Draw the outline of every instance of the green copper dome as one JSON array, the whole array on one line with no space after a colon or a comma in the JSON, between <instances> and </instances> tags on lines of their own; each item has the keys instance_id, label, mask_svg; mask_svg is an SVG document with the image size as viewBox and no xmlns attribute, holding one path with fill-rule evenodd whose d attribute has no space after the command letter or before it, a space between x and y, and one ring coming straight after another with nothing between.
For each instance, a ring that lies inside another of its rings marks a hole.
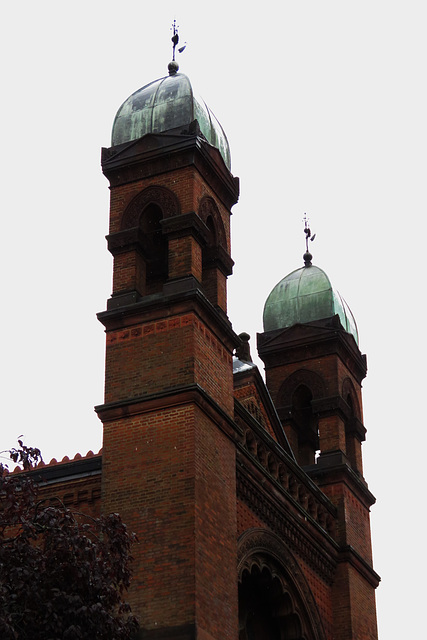
<instances>
[{"instance_id":1,"label":"green copper dome","mask_svg":"<svg viewBox=\"0 0 427 640\"><path fill-rule=\"evenodd\" d=\"M319 320L338 315L344 329L353 336L358 345L358 335L356 323L353 315L345 301L333 287L326 273L321 269L313 265L308 265L294 271L288 275L273 288L265 304L263 317L264 331L269 331L291 327L296 324L310 323Z\"/></svg>"},{"instance_id":2,"label":"green copper dome","mask_svg":"<svg viewBox=\"0 0 427 640\"><path fill-rule=\"evenodd\" d=\"M159 133L179 127L188 127L193 121L197 120L201 131L208 142L219 150L229 170L231 166L229 144L224 131L219 122L203 100L195 94L188 76L177 72L178 67L177 63L169 63L169 75L152 82L133 93L120 107L115 118L112 131L112 146L138 139L149 133Z\"/></svg>"}]
</instances>

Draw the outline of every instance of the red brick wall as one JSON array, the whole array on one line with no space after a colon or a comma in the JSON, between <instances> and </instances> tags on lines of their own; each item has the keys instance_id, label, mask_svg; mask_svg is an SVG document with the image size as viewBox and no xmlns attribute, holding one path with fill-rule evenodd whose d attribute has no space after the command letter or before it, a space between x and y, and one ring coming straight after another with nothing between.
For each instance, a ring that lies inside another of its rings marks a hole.
<instances>
[{"instance_id":1,"label":"red brick wall","mask_svg":"<svg viewBox=\"0 0 427 640\"><path fill-rule=\"evenodd\" d=\"M333 587L334 609L334 623L335 633L334 640L377 640L377 632L375 591L354 568L346 563L342 563L338 567Z\"/></svg>"},{"instance_id":2,"label":"red brick wall","mask_svg":"<svg viewBox=\"0 0 427 640\"><path fill-rule=\"evenodd\" d=\"M191 236L175 238L169 239L169 265L168 272L169 278L175 278L184 277L188 275L193 275L200 283L202 280L202 252L200 244Z\"/></svg>"},{"instance_id":3,"label":"red brick wall","mask_svg":"<svg viewBox=\"0 0 427 640\"><path fill-rule=\"evenodd\" d=\"M187 316L167 318L107 333L105 396L105 403L134 398L142 395L155 393L174 386L188 384L193 381L195 352L193 340L194 328L194 316Z\"/></svg>"},{"instance_id":4,"label":"red brick wall","mask_svg":"<svg viewBox=\"0 0 427 640\"><path fill-rule=\"evenodd\" d=\"M196 616L198 628L208 633L207 638L230 639L237 638L237 609L236 552L237 542L236 535L235 446L201 411L196 411L196 427L195 432L196 454L195 466L196 470L196 528L195 543L196 565Z\"/></svg>"},{"instance_id":5,"label":"red brick wall","mask_svg":"<svg viewBox=\"0 0 427 640\"><path fill-rule=\"evenodd\" d=\"M231 354L218 338L195 313L163 319L113 331L107 332L105 398L105 402L114 402L157 392L195 382L211 395L214 400L230 414L233 410L232 381L232 359Z\"/></svg>"},{"instance_id":6,"label":"red brick wall","mask_svg":"<svg viewBox=\"0 0 427 640\"><path fill-rule=\"evenodd\" d=\"M333 615L334 605L332 595L332 589L331 585L327 584L300 558L298 557L299 565L303 572L313 595L322 621L327 640L335 640L334 631L334 620Z\"/></svg>"},{"instance_id":7,"label":"red brick wall","mask_svg":"<svg viewBox=\"0 0 427 640\"><path fill-rule=\"evenodd\" d=\"M151 629L195 623L216 638L234 638L237 627L237 585L229 570L235 566L236 525L234 485L233 479L235 474L234 446L210 419L191 404L145 414L105 424L104 443L103 506L104 511L119 511L127 524L138 535L139 543L134 549L135 571L129 599L135 612L140 615L144 627Z\"/></svg>"},{"instance_id":8,"label":"red brick wall","mask_svg":"<svg viewBox=\"0 0 427 640\"><path fill-rule=\"evenodd\" d=\"M141 295L145 295L145 283L146 267L145 262L141 255L133 249L116 255L114 259L113 282L113 293L115 294L135 290Z\"/></svg>"},{"instance_id":9,"label":"red brick wall","mask_svg":"<svg viewBox=\"0 0 427 640\"><path fill-rule=\"evenodd\" d=\"M195 489L194 462L193 412L191 407L181 407L141 415L104 424L103 501L102 505L105 512L119 511L128 527L138 535L139 543L133 548L134 562L134 576L129 596L132 607L145 627L153 628L157 626L178 625L194 621L194 493Z\"/></svg>"},{"instance_id":10,"label":"red brick wall","mask_svg":"<svg viewBox=\"0 0 427 640\"><path fill-rule=\"evenodd\" d=\"M336 539L342 545L350 545L370 564L372 564L371 531L370 530L370 514L369 509L352 491L344 482L340 483L322 484L322 490L336 506L338 510L338 516L336 528Z\"/></svg>"}]
</instances>

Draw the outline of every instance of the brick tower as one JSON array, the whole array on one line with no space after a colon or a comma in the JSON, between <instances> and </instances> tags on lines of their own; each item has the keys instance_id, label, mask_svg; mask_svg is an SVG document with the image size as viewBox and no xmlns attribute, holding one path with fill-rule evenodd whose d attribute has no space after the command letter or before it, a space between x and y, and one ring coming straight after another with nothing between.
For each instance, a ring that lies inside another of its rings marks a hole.
<instances>
[{"instance_id":1,"label":"brick tower","mask_svg":"<svg viewBox=\"0 0 427 640\"><path fill-rule=\"evenodd\" d=\"M334 537L339 546L336 571L331 590L335 640L346 640L352 638L377 639L375 598L374 591L378 584L378 577L372 568L372 560L369 509L375 501L363 477L361 445L366 433L363 423L361 383L366 374L366 356L362 355L358 347L358 336L355 321L346 303L333 288L326 274L311 263L312 255L307 252L304 256L305 266L291 273L274 288L266 303L264 313L264 333L258 336L259 353L266 366L266 381L282 424L298 463L337 508Z\"/></svg>"},{"instance_id":2,"label":"brick tower","mask_svg":"<svg viewBox=\"0 0 427 640\"><path fill-rule=\"evenodd\" d=\"M230 254L230 210L238 197L238 180L230 174L228 144L221 127L205 104L195 98L188 78L171 62L168 75L133 94L119 110L113 128L113 146L102 151L102 169L110 184L111 198L108 246L114 258L113 291L106 310L98 315L106 330L105 403L96 409L104 425L102 507L104 512L118 511L140 540L134 549L134 578L130 594L131 605L142 621L144 638L235 638L237 630L237 582L229 576L236 557L236 514L232 352L238 340L227 317L226 280L233 266Z\"/></svg>"}]
</instances>

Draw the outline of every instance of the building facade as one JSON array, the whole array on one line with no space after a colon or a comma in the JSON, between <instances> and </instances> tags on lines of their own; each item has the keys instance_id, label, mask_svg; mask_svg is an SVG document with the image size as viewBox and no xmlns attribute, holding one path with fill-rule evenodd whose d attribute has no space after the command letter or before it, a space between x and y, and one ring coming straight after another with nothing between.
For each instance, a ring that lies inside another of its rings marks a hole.
<instances>
[{"instance_id":1,"label":"building facade","mask_svg":"<svg viewBox=\"0 0 427 640\"><path fill-rule=\"evenodd\" d=\"M258 335L258 351L265 365L265 382L251 359L247 334L236 335L227 314L227 278L231 273L230 214L239 194L239 181L230 172L230 154L224 130L175 63L169 64L169 74L137 91L120 107L113 126L112 146L102 151L102 167L111 189L108 247L114 258L112 294L99 318L106 332L105 399L96 409L104 430L102 453L44 466L45 491L94 514L118 512L140 541L134 548L134 576L128 599L141 622L141 638L185 640L376 640L375 589L380 581L372 566L369 512L374 500L363 476L361 445L364 437L361 383L366 374L366 359L359 350L354 319L323 271L313 265L307 252L304 266L284 278L270 294L264 312L264 331Z\"/></svg>"}]
</instances>

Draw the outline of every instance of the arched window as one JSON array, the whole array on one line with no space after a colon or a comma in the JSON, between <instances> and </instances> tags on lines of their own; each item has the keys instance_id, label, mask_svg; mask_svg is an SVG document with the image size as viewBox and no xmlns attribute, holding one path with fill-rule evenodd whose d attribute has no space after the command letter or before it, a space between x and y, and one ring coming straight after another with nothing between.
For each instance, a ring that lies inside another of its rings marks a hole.
<instances>
[{"instance_id":1,"label":"arched window","mask_svg":"<svg viewBox=\"0 0 427 640\"><path fill-rule=\"evenodd\" d=\"M315 463L316 452L319 450L319 440L317 422L313 414L311 402L314 399L312 393L306 385L301 384L295 390L292 397L292 418L297 430L298 446L298 458L299 464L303 466Z\"/></svg>"},{"instance_id":2,"label":"arched window","mask_svg":"<svg viewBox=\"0 0 427 640\"><path fill-rule=\"evenodd\" d=\"M354 403L352 397L349 392L345 399L348 406L350 410L350 415L347 420L346 429L346 454L349 460L351 466L356 470L358 466L358 448L360 451L360 443L355 439L354 434L352 427L355 420L355 416Z\"/></svg>"},{"instance_id":3,"label":"arched window","mask_svg":"<svg viewBox=\"0 0 427 640\"><path fill-rule=\"evenodd\" d=\"M208 215L208 216L205 223L208 228L209 232L207 240L207 245L208 247L212 247L216 246L217 242L217 236L215 227L212 215Z\"/></svg>"},{"instance_id":4,"label":"arched window","mask_svg":"<svg viewBox=\"0 0 427 640\"><path fill-rule=\"evenodd\" d=\"M202 248L202 284L203 290L206 296L214 305L219 307L226 311L226 277L231 274L233 262L230 256L224 224L220 211L217 204L214 199L208 196L205 196L201 199L198 211L198 215L204 223L207 230L204 244Z\"/></svg>"},{"instance_id":5,"label":"arched window","mask_svg":"<svg viewBox=\"0 0 427 640\"><path fill-rule=\"evenodd\" d=\"M320 615L312 593L304 575L295 558L283 541L275 533L262 529L248 529L240 537L238 543L238 559L239 633L239 640L325 640L325 634Z\"/></svg>"},{"instance_id":6,"label":"arched window","mask_svg":"<svg viewBox=\"0 0 427 640\"><path fill-rule=\"evenodd\" d=\"M218 284L217 279L217 271L215 259L217 240L217 235L214 221L212 215L207 215L205 222L208 229L208 233L206 245L203 249L203 260L202 283L206 296L212 301L217 301L217 288Z\"/></svg>"},{"instance_id":7,"label":"arched window","mask_svg":"<svg viewBox=\"0 0 427 640\"><path fill-rule=\"evenodd\" d=\"M150 203L143 209L139 222L139 226L142 233L142 247L146 266L145 281L145 288L146 294L156 293L161 290L168 273L168 249L166 237L162 233L161 222L163 215L161 208L154 203Z\"/></svg>"},{"instance_id":8,"label":"arched window","mask_svg":"<svg viewBox=\"0 0 427 640\"><path fill-rule=\"evenodd\" d=\"M303 603L293 587L281 576L262 562L255 561L251 568L243 571L239 586L239 640L307 640L313 637L310 631L310 626L305 612Z\"/></svg>"},{"instance_id":9,"label":"arched window","mask_svg":"<svg viewBox=\"0 0 427 640\"><path fill-rule=\"evenodd\" d=\"M291 606L286 606L286 600L279 580L273 577L266 567L261 572L255 565L251 572L244 571L239 588L239 640L279 640L283 637L281 633L280 605L283 600L285 607L291 611Z\"/></svg>"}]
</instances>

